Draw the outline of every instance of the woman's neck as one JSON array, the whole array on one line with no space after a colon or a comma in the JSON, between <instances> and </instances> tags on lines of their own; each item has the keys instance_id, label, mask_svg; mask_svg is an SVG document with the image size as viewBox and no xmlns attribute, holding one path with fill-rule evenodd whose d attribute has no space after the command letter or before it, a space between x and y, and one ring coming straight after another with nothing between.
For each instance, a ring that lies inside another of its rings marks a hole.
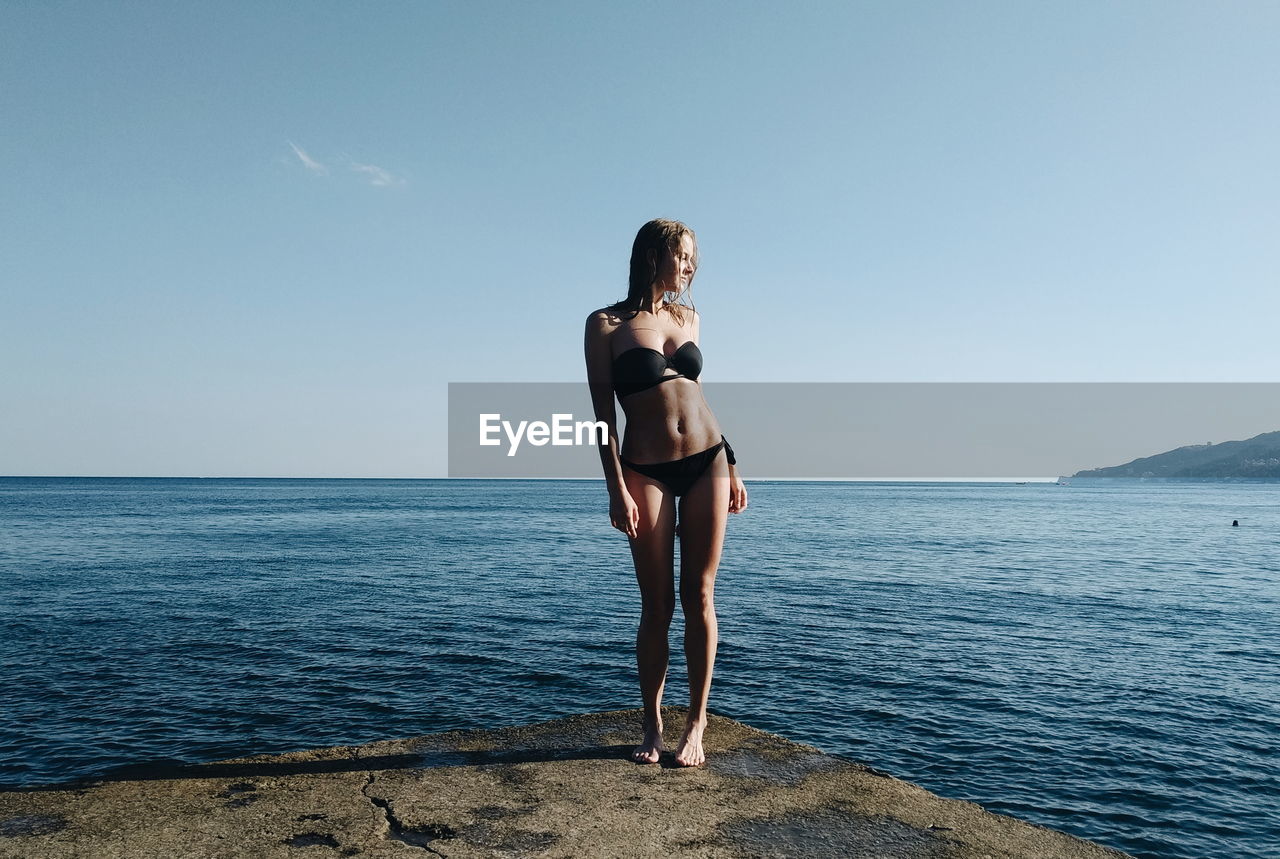
<instances>
[{"instance_id":1,"label":"woman's neck","mask_svg":"<svg viewBox=\"0 0 1280 859\"><path fill-rule=\"evenodd\" d=\"M652 292L650 305L649 307L650 311L656 314L668 306L669 302L665 299L669 291L664 287L659 285L655 285Z\"/></svg>"}]
</instances>

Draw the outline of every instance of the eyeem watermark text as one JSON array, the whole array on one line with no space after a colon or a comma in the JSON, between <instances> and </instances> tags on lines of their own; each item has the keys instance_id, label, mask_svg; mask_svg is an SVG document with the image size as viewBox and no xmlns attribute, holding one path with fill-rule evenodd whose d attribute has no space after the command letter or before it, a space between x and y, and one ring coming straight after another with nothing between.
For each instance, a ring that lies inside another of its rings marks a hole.
<instances>
[{"instance_id":1,"label":"eyeem watermark text","mask_svg":"<svg viewBox=\"0 0 1280 859\"><path fill-rule=\"evenodd\" d=\"M587 445L606 445L608 436L608 425L602 421L582 421L574 422L572 414L554 413L550 424L542 421L521 421L513 427L510 421L502 420L500 413L479 414L479 443L483 446L496 446L502 444L501 434L505 434L508 441L507 457L514 456L523 439L533 446L543 446L549 443L554 446Z\"/></svg>"}]
</instances>

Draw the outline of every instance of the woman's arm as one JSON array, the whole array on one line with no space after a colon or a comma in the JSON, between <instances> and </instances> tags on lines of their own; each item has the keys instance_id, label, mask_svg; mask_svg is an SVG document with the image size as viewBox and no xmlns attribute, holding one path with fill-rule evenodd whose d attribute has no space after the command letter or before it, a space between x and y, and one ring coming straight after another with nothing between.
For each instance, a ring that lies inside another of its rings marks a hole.
<instances>
[{"instance_id":1,"label":"woman's arm","mask_svg":"<svg viewBox=\"0 0 1280 859\"><path fill-rule=\"evenodd\" d=\"M614 325L608 312L596 311L587 318L584 345L588 380L595 419L604 422L608 429L607 444L598 448L609 495L611 524L635 538L639 520L639 511L628 491L623 478L617 429L617 419L612 386L612 360L610 338Z\"/></svg>"},{"instance_id":2,"label":"woman's arm","mask_svg":"<svg viewBox=\"0 0 1280 859\"><path fill-rule=\"evenodd\" d=\"M748 494L735 462L729 462L730 491L729 513L741 513L748 505ZM691 339L700 346L698 342L700 334L700 315L694 310L692 318ZM725 439L725 444L730 458L732 458L732 450Z\"/></svg>"}]
</instances>

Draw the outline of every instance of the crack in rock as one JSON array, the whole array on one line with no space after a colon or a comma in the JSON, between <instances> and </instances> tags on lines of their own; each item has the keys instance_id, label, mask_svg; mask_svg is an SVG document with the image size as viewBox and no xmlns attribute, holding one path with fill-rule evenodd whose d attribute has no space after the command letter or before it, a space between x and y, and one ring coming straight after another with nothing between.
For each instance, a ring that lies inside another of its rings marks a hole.
<instances>
[{"instance_id":1,"label":"crack in rock","mask_svg":"<svg viewBox=\"0 0 1280 859\"><path fill-rule=\"evenodd\" d=\"M456 830L444 824L430 824L420 827L407 825L396 816L389 800L369 794L369 789L376 780L374 775L370 774L360 792L377 808L382 812L390 837L408 845L422 849L439 856L444 855L429 846L431 841L452 839L458 836Z\"/></svg>"}]
</instances>

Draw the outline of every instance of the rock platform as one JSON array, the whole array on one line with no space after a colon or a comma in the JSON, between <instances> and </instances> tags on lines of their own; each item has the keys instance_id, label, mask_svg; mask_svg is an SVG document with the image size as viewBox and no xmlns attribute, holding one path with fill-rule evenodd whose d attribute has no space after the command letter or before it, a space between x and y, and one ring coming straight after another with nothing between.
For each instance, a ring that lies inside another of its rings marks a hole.
<instances>
[{"instance_id":1,"label":"rock platform","mask_svg":"<svg viewBox=\"0 0 1280 859\"><path fill-rule=\"evenodd\" d=\"M1059 832L986 811L973 803L944 799L906 781L716 715L707 729L708 765L694 770L675 767L668 751L659 765L636 765L628 757L639 735L640 711L630 710L576 716L531 726L443 734L173 768L137 768L111 779L0 792L0 857L271 857L344 856L389 857L807 857L951 859L1022 857L1029 859L1113 859L1126 855ZM664 714L670 748L684 715L673 709Z\"/></svg>"}]
</instances>

